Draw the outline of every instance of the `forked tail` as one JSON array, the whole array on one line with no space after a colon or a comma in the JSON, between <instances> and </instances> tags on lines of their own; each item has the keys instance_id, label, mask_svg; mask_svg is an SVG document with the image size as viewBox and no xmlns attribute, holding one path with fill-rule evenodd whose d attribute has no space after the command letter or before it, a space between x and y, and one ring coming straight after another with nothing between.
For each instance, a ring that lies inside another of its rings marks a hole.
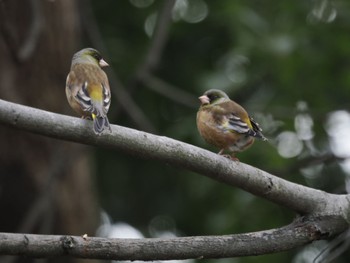
<instances>
[{"instance_id":1,"label":"forked tail","mask_svg":"<svg viewBox=\"0 0 350 263\"><path fill-rule=\"evenodd\" d=\"M97 116L94 114L92 114L93 122L93 126L94 132L98 135L100 135L107 127L111 132L111 129L107 116Z\"/></svg>"}]
</instances>

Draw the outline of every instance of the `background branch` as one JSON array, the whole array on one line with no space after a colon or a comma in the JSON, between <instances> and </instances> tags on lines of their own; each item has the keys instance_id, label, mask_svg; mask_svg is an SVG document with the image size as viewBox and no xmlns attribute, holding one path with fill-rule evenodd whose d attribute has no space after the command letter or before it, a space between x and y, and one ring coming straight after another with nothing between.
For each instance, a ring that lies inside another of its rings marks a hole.
<instances>
[{"instance_id":1,"label":"background branch","mask_svg":"<svg viewBox=\"0 0 350 263\"><path fill-rule=\"evenodd\" d=\"M162 80L150 74L145 74L141 76L140 77L141 81L151 90L152 90L165 97L175 102L186 106L190 108L194 108L197 109L199 103L197 98L193 95L173 85L169 84Z\"/></svg>"},{"instance_id":2,"label":"background branch","mask_svg":"<svg viewBox=\"0 0 350 263\"><path fill-rule=\"evenodd\" d=\"M327 238L342 231L347 227L347 223L340 217L331 217L327 217L304 218L284 227L276 229L243 234L216 236L183 237L166 239L153 238L139 239L114 239L91 237L42 235L22 234L0 233L0 254L23 255L33 257L48 257L68 255L81 258L98 259L131 260L143 260L147 261L154 260L186 259L193 258L222 258L248 256L265 254L289 250L311 242L315 240Z\"/></svg>"},{"instance_id":3,"label":"background branch","mask_svg":"<svg viewBox=\"0 0 350 263\"><path fill-rule=\"evenodd\" d=\"M137 73L136 73L138 77L142 76L145 74L150 74L159 64L164 47L168 38L169 32L169 27L171 23L171 18L172 10L175 4L176 0L167 0L163 2L163 6L158 15L151 44L149 49L142 64L138 68Z\"/></svg>"},{"instance_id":4,"label":"background branch","mask_svg":"<svg viewBox=\"0 0 350 263\"><path fill-rule=\"evenodd\" d=\"M342 254L349 248L350 244L350 231L348 228L348 230L342 233L332 240L325 248L325 249L320 252L313 261L313 263L328 263L332 262Z\"/></svg>"},{"instance_id":5,"label":"background branch","mask_svg":"<svg viewBox=\"0 0 350 263\"><path fill-rule=\"evenodd\" d=\"M140 108L133 99L129 93L126 88L122 83L120 79L112 65L111 64L108 70L108 74L110 82L110 86L112 90L112 96L117 100L118 104L115 108L119 108L119 104L126 113L135 123L140 129L146 130L150 132L155 132L156 129L149 119ZM102 53L106 58L110 57L107 47L105 45L92 8L90 1L80 1L80 7L83 12L86 19L82 19L83 28L86 34L94 47L95 48L102 52Z\"/></svg>"},{"instance_id":6,"label":"background branch","mask_svg":"<svg viewBox=\"0 0 350 263\"><path fill-rule=\"evenodd\" d=\"M28 31L26 38L21 41L24 43L20 43L19 34L16 32L17 28L12 25L7 13L6 7L4 2L0 0L0 31L7 46L14 60L19 63L24 62L31 58L38 44L39 39L43 29L43 18L40 1L36 0L30 0L28 2L31 15Z\"/></svg>"},{"instance_id":7,"label":"background branch","mask_svg":"<svg viewBox=\"0 0 350 263\"><path fill-rule=\"evenodd\" d=\"M43 135L70 141L120 150L144 158L158 160L193 171L229 185L238 187L251 193L269 200L302 214L316 213L325 215L329 214L342 216L348 218L349 195L337 195L324 192L290 182L248 165L239 162L235 162L206 150L175 140L163 136L159 136L112 124L112 132L96 136L91 127L91 121L70 117L0 100L0 122L9 126Z\"/></svg>"},{"instance_id":8,"label":"background branch","mask_svg":"<svg viewBox=\"0 0 350 263\"><path fill-rule=\"evenodd\" d=\"M290 167L286 170L292 172L296 172L300 169L315 165L322 164L329 164L335 162L340 162L345 160L349 158L347 157L343 157L337 156L333 153L328 153L318 156L310 156L300 160L301 161L296 162Z\"/></svg>"},{"instance_id":9,"label":"background branch","mask_svg":"<svg viewBox=\"0 0 350 263\"><path fill-rule=\"evenodd\" d=\"M39 41L40 35L43 29L43 22L44 24L43 17L41 8L41 4L39 0L31 0L30 3L31 10L32 16L32 20L30 25L29 32L27 37L22 44L19 50L18 51L18 56L21 61L27 61L33 55L34 51L37 46Z\"/></svg>"}]
</instances>

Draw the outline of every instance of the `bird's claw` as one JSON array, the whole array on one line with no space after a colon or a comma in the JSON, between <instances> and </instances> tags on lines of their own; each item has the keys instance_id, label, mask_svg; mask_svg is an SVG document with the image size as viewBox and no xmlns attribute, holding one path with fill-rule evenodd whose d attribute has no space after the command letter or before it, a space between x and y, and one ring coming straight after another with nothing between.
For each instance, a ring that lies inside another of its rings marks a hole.
<instances>
[{"instance_id":1,"label":"bird's claw","mask_svg":"<svg viewBox=\"0 0 350 263\"><path fill-rule=\"evenodd\" d=\"M236 162L239 162L239 159L233 155L225 154L219 154L222 156Z\"/></svg>"}]
</instances>

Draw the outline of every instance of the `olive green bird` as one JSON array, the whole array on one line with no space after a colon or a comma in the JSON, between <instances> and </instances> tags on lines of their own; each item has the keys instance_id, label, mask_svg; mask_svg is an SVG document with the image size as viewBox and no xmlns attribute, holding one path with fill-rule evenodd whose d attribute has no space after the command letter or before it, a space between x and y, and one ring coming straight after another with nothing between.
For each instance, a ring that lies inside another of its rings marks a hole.
<instances>
[{"instance_id":1,"label":"olive green bird","mask_svg":"<svg viewBox=\"0 0 350 263\"><path fill-rule=\"evenodd\" d=\"M109 66L98 51L92 48L85 48L74 54L72 59L71 68L66 81L66 96L71 107L80 115L85 119L93 119L93 129L95 133L99 135L106 129L112 130L111 129L107 115L111 101L111 94L108 79L106 73L101 69L104 67Z\"/></svg>"},{"instance_id":2,"label":"olive green bird","mask_svg":"<svg viewBox=\"0 0 350 263\"><path fill-rule=\"evenodd\" d=\"M243 107L231 100L226 93L220 90L212 89L207 91L201 96L199 98L201 105L197 114L197 126L200 134L206 142L220 149L218 154L222 155L226 151L231 152L230 158L234 160L239 160L235 157L235 153L243 151L252 145L254 141L254 137L265 141L267 140L262 133L262 130L257 123L251 118Z\"/></svg>"}]
</instances>

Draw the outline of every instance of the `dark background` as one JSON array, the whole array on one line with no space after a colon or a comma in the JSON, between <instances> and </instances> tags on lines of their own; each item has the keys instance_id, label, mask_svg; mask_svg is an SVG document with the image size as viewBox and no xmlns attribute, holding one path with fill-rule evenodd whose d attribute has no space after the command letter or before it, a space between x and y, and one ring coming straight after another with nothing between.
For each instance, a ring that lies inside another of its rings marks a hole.
<instances>
[{"instance_id":1,"label":"dark background","mask_svg":"<svg viewBox=\"0 0 350 263\"><path fill-rule=\"evenodd\" d=\"M349 152L350 116L348 112L350 92L350 2L344 0L334 1L230 1L178 0L171 14L164 7L169 1L140 0L120 1L18 1L2 0L0 4L1 13L0 64L0 98L15 102L64 114L74 115L66 100L64 92L65 80L73 53L87 46L98 48L111 67L106 70L111 82L113 96L109 117L111 123L146 131L169 137L215 151L199 137L194 119L200 102L196 99L207 89L214 88L225 90L230 97L245 107L260 124L269 142L258 141L247 151L238 155L241 161L291 181L333 193L346 193L345 181L350 171L346 162ZM180 236L199 235L216 235L248 232L280 227L291 222L296 215L292 212L240 190L224 185L202 176L160 162L138 159L124 153L59 141L1 127L0 132L0 231L17 232L93 235L100 224L100 211L106 212L112 222L126 222L140 231L148 238L168 233ZM311 262L325 243L319 243L304 249L264 256L220 260L220 262ZM161 17L163 22L156 26L156 19Z\"/></svg>"}]
</instances>

